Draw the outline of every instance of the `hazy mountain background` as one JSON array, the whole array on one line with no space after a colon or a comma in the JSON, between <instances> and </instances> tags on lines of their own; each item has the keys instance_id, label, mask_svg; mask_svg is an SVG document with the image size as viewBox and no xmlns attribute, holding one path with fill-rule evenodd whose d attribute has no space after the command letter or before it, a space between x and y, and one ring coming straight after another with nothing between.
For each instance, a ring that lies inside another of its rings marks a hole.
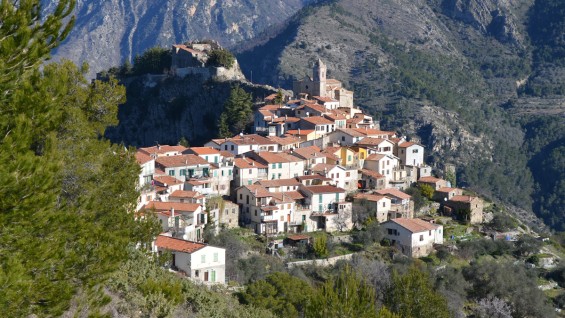
<instances>
[{"instance_id":1,"label":"hazy mountain background","mask_svg":"<svg viewBox=\"0 0 565 318\"><path fill-rule=\"evenodd\" d=\"M140 54L149 48L156 46L168 47L173 44L200 39L214 39L224 46L230 46L241 41L252 38L270 26L284 21L312 0L146 0L142 1L126 0L112 0L104 1L78 0L75 9L77 21L68 38L54 52L55 59L68 58L77 63L88 62L92 71L88 74L93 77L95 73L134 58L136 54ZM43 4L47 10L53 8L58 1L44 0Z\"/></svg>"},{"instance_id":2,"label":"hazy mountain background","mask_svg":"<svg viewBox=\"0 0 565 318\"><path fill-rule=\"evenodd\" d=\"M209 37L237 51L242 71L255 82L290 88L293 80L309 74L314 61L319 57L328 64L329 76L336 78L355 91L356 103L377 118L384 129L394 129L425 145L431 162L440 174L445 164L456 164L459 184L506 203L523 218L534 222L533 211L553 228L565 230L565 93L565 2L556 0L359 0L305 1L295 0L273 1L111 1L104 2L78 1L76 26L68 39L55 53L55 58L68 57L77 62L87 61L95 72L119 64L155 45L169 46L173 43ZM169 141L180 137L182 129L175 129L176 133L163 139ZM120 139L141 142L137 136L125 138ZM140 105L141 109L156 109L149 105ZM162 114L158 118L171 118L175 116ZM140 113L129 107L128 113ZM128 114L121 110L121 120ZM198 141L208 137L198 135Z\"/></svg>"}]
</instances>

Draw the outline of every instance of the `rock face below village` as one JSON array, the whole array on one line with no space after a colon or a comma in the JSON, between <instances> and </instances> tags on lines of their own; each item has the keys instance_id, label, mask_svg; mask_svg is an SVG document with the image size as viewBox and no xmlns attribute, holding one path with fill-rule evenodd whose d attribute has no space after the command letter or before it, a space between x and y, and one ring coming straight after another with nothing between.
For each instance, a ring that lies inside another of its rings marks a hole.
<instances>
[{"instance_id":1,"label":"rock face below village","mask_svg":"<svg viewBox=\"0 0 565 318\"><path fill-rule=\"evenodd\" d=\"M189 75L183 78L164 75L146 75L129 77L122 80L127 92L127 102L119 107L118 117L120 125L106 129L106 136L114 142L134 146L151 146L157 144L177 144L183 137L192 145L198 145L216 137L218 132L217 123L225 102L230 95L232 85L239 85L256 98L263 98L276 91L266 86L254 85L246 81L228 81L205 79L199 75Z\"/></svg>"},{"instance_id":2,"label":"rock face below village","mask_svg":"<svg viewBox=\"0 0 565 318\"><path fill-rule=\"evenodd\" d=\"M55 51L55 58L67 58L80 65L84 62L88 62L91 68L91 76L100 71L132 59L138 54L153 46L169 46L174 43L203 39L213 39L226 46L251 38L273 25L283 21L305 5L309 0L256 1L224 0L203 1L197 0L182 1L178 0L152 1L115 0L105 1L79 0L75 10L76 24L66 41ZM58 2L53 0L42 0L46 10L51 10Z\"/></svg>"}]
</instances>

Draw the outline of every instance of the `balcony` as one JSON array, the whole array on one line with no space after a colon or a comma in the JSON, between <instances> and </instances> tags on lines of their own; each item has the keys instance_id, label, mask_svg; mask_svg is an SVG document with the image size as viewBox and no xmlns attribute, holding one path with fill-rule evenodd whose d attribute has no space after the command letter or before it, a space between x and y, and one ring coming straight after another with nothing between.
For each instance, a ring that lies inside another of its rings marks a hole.
<instances>
[{"instance_id":1,"label":"balcony","mask_svg":"<svg viewBox=\"0 0 565 318\"><path fill-rule=\"evenodd\" d=\"M311 210L311 206L309 205L303 205L295 204L295 209L296 211L300 211Z\"/></svg>"}]
</instances>

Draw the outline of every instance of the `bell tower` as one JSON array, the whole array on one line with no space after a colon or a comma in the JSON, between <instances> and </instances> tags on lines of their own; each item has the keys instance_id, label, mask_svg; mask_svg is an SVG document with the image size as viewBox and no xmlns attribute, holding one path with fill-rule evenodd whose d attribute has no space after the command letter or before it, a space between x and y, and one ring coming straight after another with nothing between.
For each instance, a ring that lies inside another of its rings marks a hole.
<instances>
[{"instance_id":1,"label":"bell tower","mask_svg":"<svg viewBox=\"0 0 565 318\"><path fill-rule=\"evenodd\" d=\"M313 84L314 88L312 92L314 96L318 96L325 97L326 95L326 80L327 68L325 64L319 58L314 66L313 71Z\"/></svg>"}]
</instances>

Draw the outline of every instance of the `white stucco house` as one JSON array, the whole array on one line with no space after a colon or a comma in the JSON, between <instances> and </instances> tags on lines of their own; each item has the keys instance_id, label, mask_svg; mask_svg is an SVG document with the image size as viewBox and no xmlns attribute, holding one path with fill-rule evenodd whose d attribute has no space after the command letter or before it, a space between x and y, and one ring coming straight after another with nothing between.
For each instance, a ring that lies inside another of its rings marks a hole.
<instances>
[{"instance_id":1,"label":"white stucco house","mask_svg":"<svg viewBox=\"0 0 565 318\"><path fill-rule=\"evenodd\" d=\"M443 244L443 226L418 219L397 218L384 222L382 225L385 231L385 238L389 240L393 246L395 246L405 255L413 257L423 257L428 255L434 250L434 244Z\"/></svg>"},{"instance_id":2,"label":"white stucco house","mask_svg":"<svg viewBox=\"0 0 565 318\"><path fill-rule=\"evenodd\" d=\"M225 249L204 244L170 237L165 235L159 235L154 242L153 247L154 252L160 252L167 251L171 252L171 269L178 270L184 272L191 280L208 285L218 284L222 285L226 285L225 268Z\"/></svg>"},{"instance_id":3,"label":"white stucco house","mask_svg":"<svg viewBox=\"0 0 565 318\"><path fill-rule=\"evenodd\" d=\"M405 165L412 166L416 166L418 167L424 165L424 147L420 145L410 142L405 142L398 144L395 150L395 154L400 160L400 164Z\"/></svg>"}]
</instances>

